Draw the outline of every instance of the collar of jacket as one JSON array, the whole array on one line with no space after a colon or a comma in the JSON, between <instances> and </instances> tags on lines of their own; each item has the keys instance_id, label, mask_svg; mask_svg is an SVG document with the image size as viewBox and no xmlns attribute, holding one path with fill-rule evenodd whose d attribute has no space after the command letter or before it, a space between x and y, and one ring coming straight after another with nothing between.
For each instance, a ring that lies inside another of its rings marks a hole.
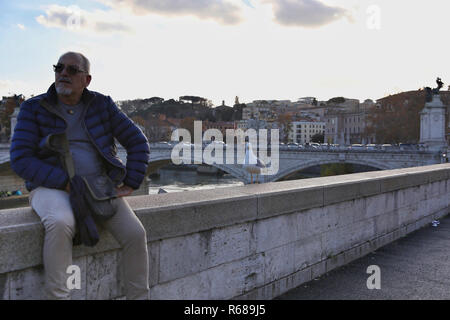
<instances>
[{"instance_id":1,"label":"collar of jacket","mask_svg":"<svg viewBox=\"0 0 450 320\"><path fill-rule=\"evenodd\" d=\"M58 100L55 84L56 83L52 83L52 84L47 91L46 96L42 99L44 99L53 106L57 106ZM90 91L86 88L84 88L81 98L81 100L85 105L89 105L95 97L95 93Z\"/></svg>"}]
</instances>

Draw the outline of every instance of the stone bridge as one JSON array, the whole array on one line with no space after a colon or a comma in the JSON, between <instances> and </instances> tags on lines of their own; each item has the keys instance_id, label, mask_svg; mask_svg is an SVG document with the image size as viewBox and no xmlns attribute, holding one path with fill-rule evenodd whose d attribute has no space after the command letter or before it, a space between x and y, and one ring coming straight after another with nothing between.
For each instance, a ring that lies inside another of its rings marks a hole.
<instances>
[{"instance_id":1,"label":"stone bridge","mask_svg":"<svg viewBox=\"0 0 450 320\"><path fill-rule=\"evenodd\" d=\"M389 151L377 150L326 150L304 149L279 149L279 157L278 170L273 174L259 175L256 179L260 182L271 182L278 181L304 169L318 165L333 163L346 163L363 165L382 170L395 169L428 165L441 163L443 162L441 154L437 152L427 151L406 151L398 149ZM238 153L235 146L233 150L233 161L227 161L227 148L223 147L222 160L217 163L207 163L241 180L246 184L251 182L251 176L241 164L243 160L237 160ZM152 143L150 146L150 158L148 174L167 164L172 164L172 153L173 145L161 143ZM200 163L206 163L204 160L205 148L195 149L194 145L189 146L191 153L190 157L183 156L183 152L179 153L184 163L194 164L196 159L200 159ZM5 164L9 161L9 144L0 144L0 165ZM125 164L126 158L126 150L120 146L118 149L118 155ZM261 149L258 151L263 151L267 153L267 149Z\"/></svg>"},{"instance_id":2,"label":"stone bridge","mask_svg":"<svg viewBox=\"0 0 450 320\"><path fill-rule=\"evenodd\" d=\"M272 182L281 180L301 170L318 165L333 163L346 163L363 165L371 167L375 169L384 170L422 166L427 165L438 164L443 162L441 154L437 152L427 151L405 151L400 149L391 151L375 150L326 150L304 149L279 149L279 160L277 172L273 174L261 175L257 178L259 182ZM226 146L222 152L222 161L219 163L207 163L241 180L246 184L251 182L251 176L245 169L237 157L238 153L235 146L233 150L233 161L227 161L227 151ZM173 146L158 144L151 144L150 148L151 150L149 171L153 171L162 165L172 163L172 150ZM183 158L183 163L188 163L193 164L195 159L202 159L202 163L205 163L203 156L205 149L203 148L196 151L195 146L191 145L191 155ZM125 150L120 149L119 154L122 160L126 158ZM262 151L267 155L267 149L259 149ZM270 153L268 158L270 161Z\"/></svg>"}]
</instances>

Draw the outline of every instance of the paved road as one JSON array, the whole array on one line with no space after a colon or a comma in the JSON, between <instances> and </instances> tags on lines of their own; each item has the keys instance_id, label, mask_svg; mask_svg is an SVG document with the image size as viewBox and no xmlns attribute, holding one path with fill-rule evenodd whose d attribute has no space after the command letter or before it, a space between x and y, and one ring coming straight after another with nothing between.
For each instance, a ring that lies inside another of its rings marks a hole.
<instances>
[{"instance_id":1,"label":"paved road","mask_svg":"<svg viewBox=\"0 0 450 320\"><path fill-rule=\"evenodd\" d=\"M375 251L347 265L332 271L315 280L313 280L294 289L277 298L281 300L362 300L377 299L396 300L400 299L411 300L450 299L450 215L440 220L438 227L432 227L431 224ZM367 281L371 274L365 273L369 265L376 265L380 267L381 289L368 290Z\"/></svg>"}]
</instances>

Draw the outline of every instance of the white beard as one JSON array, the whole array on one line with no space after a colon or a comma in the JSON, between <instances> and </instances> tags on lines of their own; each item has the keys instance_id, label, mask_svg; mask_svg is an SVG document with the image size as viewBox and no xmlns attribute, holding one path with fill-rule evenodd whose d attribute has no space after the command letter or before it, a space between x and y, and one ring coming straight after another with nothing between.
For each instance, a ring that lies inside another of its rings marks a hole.
<instances>
[{"instance_id":1,"label":"white beard","mask_svg":"<svg viewBox=\"0 0 450 320\"><path fill-rule=\"evenodd\" d=\"M62 85L56 85L56 90L59 95L63 95L64 96L72 94L72 90L73 91L71 88L67 88Z\"/></svg>"}]
</instances>

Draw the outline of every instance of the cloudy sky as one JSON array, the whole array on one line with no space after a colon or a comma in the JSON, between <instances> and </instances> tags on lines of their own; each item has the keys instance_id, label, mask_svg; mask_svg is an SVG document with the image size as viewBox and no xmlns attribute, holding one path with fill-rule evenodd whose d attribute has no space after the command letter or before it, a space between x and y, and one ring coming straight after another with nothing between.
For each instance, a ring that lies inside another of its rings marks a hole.
<instances>
[{"instance_id":1,"label":"cloudy sky","mask_svg":"<svg viewBox=\"0 0 450 320\"><path fill-rule=\"evenodd\" d=\"M378 99L388 94L435 85L436 76L441 77L447 87L450 83L450 72L447 60L450 55L450 45L448 40L450 1L446 0L200 0L92 0L72 1L0 0L0 94L21 93L27 96L44 92L53 81L52 66L61 54L69 50L83 52L91 61L92 80L90 89L110 95L114 100L145 98L155 96L178 99L181 95L198 95L212 100L215 105L222 104L233 105L235 96L239 96L240 103L258 99L288 99L294 101L303 96L316 96L320 101L339 96L361 99Z\"/></svg>"}]
</instances>

